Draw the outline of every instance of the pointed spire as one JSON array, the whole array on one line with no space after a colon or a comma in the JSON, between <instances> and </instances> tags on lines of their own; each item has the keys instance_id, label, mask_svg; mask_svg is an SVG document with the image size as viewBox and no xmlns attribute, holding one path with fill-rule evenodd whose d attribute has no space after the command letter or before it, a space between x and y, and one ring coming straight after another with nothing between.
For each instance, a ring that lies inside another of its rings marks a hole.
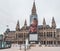
<instances>
[{"instance_id":1,"label":"pointed spire","mask_svg":"<svg viewBox=\"0 0 60 51\"><path fill-rule=\"evenodd\" d=\"M46 25L46 22L44 17L43 20L43 25Z\"/></svg>"},{"instance_id":2,"label":"pointed spire","mask_svg":"<svg viewBox=\"0 0 60 51\"><path fill-rule=\"evenodd\" d=\"M24 25L27 25L27 22L25 18L25 22Z\"/></svg>"},{"instance_id":3,"label":"pointed spire","mask_svg":"<svg viewBox=\"0 0 60 51\"><path fill-rule=\"evenodd\" d=\"M32 15L36 14L36 9L35 0L34 0L32 10Z\"/></svg>"},{"instance_id":4,"label":"pointed spire","mask_svg":"<svg viewBox=\"0 0 60 51\"><path fill-rule=\"evenodd\" d=\"M54 17L52 17L52 23L55 23Z\"/></svg>"},{"instance_id":5,"label":"pointed spire","mask_svg":"<svg viewBox=\"0 0 60 51\"><path fill-rule=\"evenodd\" d=\"M56 23L54 17L52 17L52 28L56 28Z\"/></svg>"},{"instance_id":6,"label":"pointed spire","mask_svg":"<svg viewBox=\"0 0 60 51\"><path fill-rule=\"evenodd\" d=\"M44 19L43 17L43 27L46 27L45 17Z\"/></svg>"},{"instance_id":7,"label":"pointed spire","mask_svg":"<svg viewBox=\"0 0 60 51\"><path fill-rule=\"evenodd\" d=\"M27 26L27 22L25 18L24 28L25 30Z\"/></svg>"},{"instance_id":8,"label":"pointed spire","mask_svg":"<svg viewBox=\"0 0 60 51\"><path fill-rule=\"evenodd\" d=\"M20 31L20 28L19 21L18 19L16 27L16 31Z\"/></svg>"}]
</instances>

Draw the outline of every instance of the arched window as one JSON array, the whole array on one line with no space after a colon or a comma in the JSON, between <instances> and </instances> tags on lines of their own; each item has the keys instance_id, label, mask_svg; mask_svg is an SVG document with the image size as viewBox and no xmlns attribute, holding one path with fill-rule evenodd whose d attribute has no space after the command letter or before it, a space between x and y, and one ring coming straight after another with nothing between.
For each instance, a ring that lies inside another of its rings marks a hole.
<instances>
[{"instance_id":1,"label":"arched window","mask_svg":"<svg viewBox=\"0 0 60 51\"><path fill-rule=\"evenodd\" d=\"M54 33L54 38L55 36L55 31Z\"/></svg>"},{"instance_id":2,"label":"arched window","mask_svg":"<svg viewBox=\"0 0 60 51\"><path fill-rule=\"evenodd\" d=\"M45 31L44 33L44 38L45 36Z\"/></svg>"}]
</instances>

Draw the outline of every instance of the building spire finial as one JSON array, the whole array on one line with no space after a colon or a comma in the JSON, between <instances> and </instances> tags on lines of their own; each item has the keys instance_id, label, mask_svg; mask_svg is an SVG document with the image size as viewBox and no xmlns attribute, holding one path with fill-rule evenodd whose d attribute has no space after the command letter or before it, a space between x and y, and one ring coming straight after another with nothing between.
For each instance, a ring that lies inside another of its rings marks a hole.
<instances>
[{"instance_id":1,"label":"building spire finial","mask_svg":"<svg viewBox=\"0 0 60 51\"><path fill-rule=\"evenodd\" d=\"M55 28L56 28L56 23L54 17L52 17L52 27Z\"/></svg>"},{"instance_id":2,"label":"building spire finial","mask_svg":"<svg viewBox=\"0 0 60 51\"><path fill-rule=\"evenodd\" d=\"M16 31L20 31L20 26L19 21L18 19L16 27Z\"/></svg>"},{"instance_id":3,"label":"building spire finial","mask_svg":"<svg viewBox=\"0 0 60 51\"><path fill-rule=\"evenodd\" d=\"M43 27L46 27L46 22L44 17L43 20Z\"/></svg>"},{"instance_id":4,"label":"building spire finial","mask_svg":"<svg viewBox=\"0 0 60 51\"><path fill-rule=\"evenodd\" d=\"M32 9L32 13L33 15L36 14L36 9L35 0L34 0Z\"/></svg>"},{"instance_id":5,"label":"building spire finial","mask_svg":"<svg viewBox=\"0 0 60 51\"><path fill-rule=\"evenodd\" d=\"M24 25L27 25L27 22L25 18L25 22Z\"/></svg>"}]
</instances>

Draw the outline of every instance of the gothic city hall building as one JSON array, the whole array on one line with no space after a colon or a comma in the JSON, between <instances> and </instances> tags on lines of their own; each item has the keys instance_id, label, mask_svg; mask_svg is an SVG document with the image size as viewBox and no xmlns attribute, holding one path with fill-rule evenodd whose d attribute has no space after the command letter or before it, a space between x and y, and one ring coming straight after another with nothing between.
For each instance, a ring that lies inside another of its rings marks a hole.
<instances>
[{"instance_id":1,"label":"gothic city hall building","mask_svg":"<svg viewBox=\"0 0 60 51\"><path fill-rule=\"evenodd\" d=\"M30 24L31 25L27 26L27 22L25 19L24 26L23 24L22 28L20 28L19 19L17 22L16 26L15 31L11 31L8 27L4 33L5 39L5 41L11 41L13 43L21 43L21 44L25 43L26 39L28 39L29 43L34 42L38 43L39 44L40 43L42 45L47 45L45 46L50 45L60 45L60 28L56 28L56 23L54 17L52 17L51 26L47 25L45 21L45 18L43 18L43 22L42 25L38 25L38 16L36 8L35 2L33 2L33 6L31 11L30 20Z\"/></svg>"}]
</instances>

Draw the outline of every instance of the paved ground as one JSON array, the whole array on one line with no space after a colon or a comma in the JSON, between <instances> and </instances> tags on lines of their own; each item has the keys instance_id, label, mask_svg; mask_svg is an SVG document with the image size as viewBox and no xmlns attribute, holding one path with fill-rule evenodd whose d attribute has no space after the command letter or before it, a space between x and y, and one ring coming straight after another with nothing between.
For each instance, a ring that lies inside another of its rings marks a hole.
<instances>
[{"instance_id":1,"label":"paved ground","mask_svg":"<svg viewBox=\"0 0 60 51\"><path fill-rule=\"evenodd\" d=\"M29 48L31 49L25 50L28 51L60 51L60 47L43 47L45 46L40 47L37 45L34 47ZM15 45L14 44L11 48L7 49L1 49L0 51L25 51L23 45L22 47L22 50L20 50L19 46Z\"/></svg>"}]
</instances>

